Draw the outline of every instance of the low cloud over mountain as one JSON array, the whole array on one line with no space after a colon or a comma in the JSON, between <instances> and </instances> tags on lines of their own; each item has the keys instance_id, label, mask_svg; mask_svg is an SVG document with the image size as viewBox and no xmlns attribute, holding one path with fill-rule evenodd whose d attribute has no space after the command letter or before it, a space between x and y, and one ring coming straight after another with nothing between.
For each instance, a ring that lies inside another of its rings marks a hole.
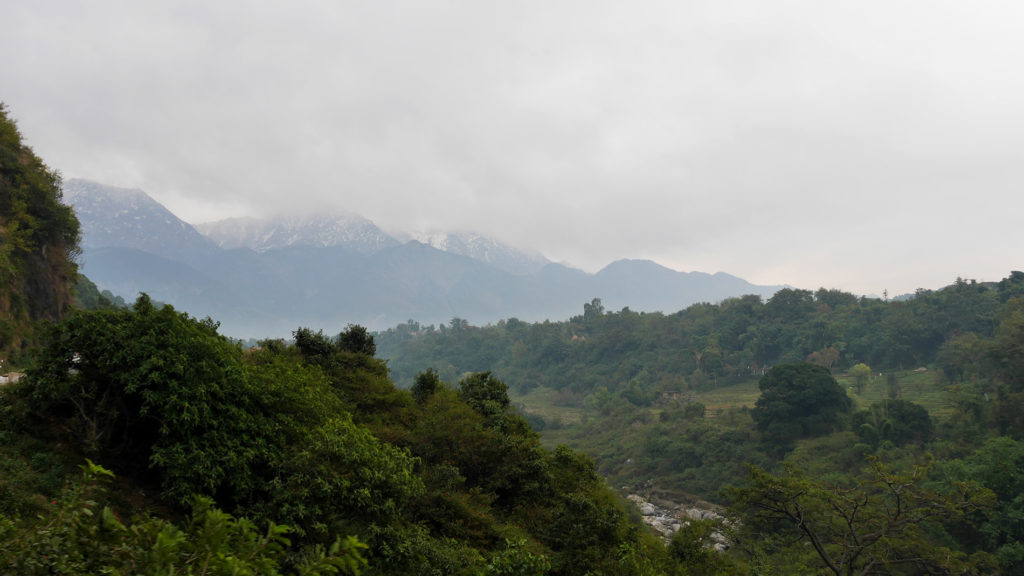
<instances>
[{"instance_id":1,"label":"low cloud over mountain","mask_svg":"<svg viewBox=\"0 0 1024 576\"><path fill-rule=\"evenodd\" d=\"M564 319L579 313L584 303L599 297L610 310L628 306L633 310L674 312L698 301L716 301L745 294L768 296L781 287L754 285L728 274L679 273L649 261L621 260L593 275L546 260L543 256L520 251L475 233L391 236L360 215L342 214L260 220L234 219L192 227L140 190L127 190L74 179L65 184L65 199L75 207L83 226L83 271L99 286L130 299L141 290L196 316L209 316L222 323L222 332L239 337L286 336L300 325L335 333L351 322L379 330L413 318L423 324L446 323L455 316L479 324L515 317L523 320Z\"/></svg>"}]
</instances>

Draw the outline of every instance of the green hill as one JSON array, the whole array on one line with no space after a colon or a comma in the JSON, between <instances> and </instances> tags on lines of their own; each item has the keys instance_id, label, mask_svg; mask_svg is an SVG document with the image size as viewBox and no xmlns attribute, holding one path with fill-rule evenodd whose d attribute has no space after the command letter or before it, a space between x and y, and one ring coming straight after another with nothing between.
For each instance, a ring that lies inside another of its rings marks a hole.
<instances>
[{"instance_id":1,"label":"green hill","mask_svg":"<svg viewBox=\"0 0 1024 576\"><path fill-rule=\"evenodd\" d=\"M78 273L74 258L78 250L79 224L72 210L61 202L60 174L48 168L24 143L14 121L9 117L6 107L0 102L0 360L16 356L35 340L40 322L60 320L72 305L72 284Z\"/></svg>"}]
</instances>

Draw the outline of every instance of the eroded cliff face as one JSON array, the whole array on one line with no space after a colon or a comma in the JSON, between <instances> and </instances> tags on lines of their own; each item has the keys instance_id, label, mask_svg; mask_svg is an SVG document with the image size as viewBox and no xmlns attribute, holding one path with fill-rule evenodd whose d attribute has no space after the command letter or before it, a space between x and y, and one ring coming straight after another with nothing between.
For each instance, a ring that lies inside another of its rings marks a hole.
<instances>
[{"instance_id":1,"label":"eroded cliff face","mask_svg":"<svg viewBox=\"0 0 1024 576\"><path fill-rule=\"evenodd\" d=\"M32 342L41 322L59 320L69 311L72 301L72 287L77 274L75 258L78 253L79 225L72 208L62 203L60 175L47 167L22 141L14 121L8 117L6 109L0 104L0 359L19 351Z\"/></svg>"},{"instance_id":2,"label":"eroded cliff face","mask_svg":"<svg viewBox=\"0 0 1024 576\"><path fill-rule=\"evenodd\" d=\"M13 273L4 274L0 283L0 358L6 357L9 353L19 351L33 341L42 321L54 322L60 320L70 309L72 302L72 286L75 274L75 266L62 255L60 246L53 247L48 245L42 249L34 251L20 258Z\"/></svg>"},{"instance_id":3,"label":"eroded cliff face","mask_svg":"<svg viewBox=\"0 0 1024 576\"><path fill-rule=\"evenodd\" d=\"M45 245L39 250L29 255L26 264L27 272L23 288L28 299L28 310L31 318L37 320L57 321L64 317L70 309L73 301L72 288L77 271L77 267L63 242L58 241L52 244Z\"/></svg>"}]
</instances>

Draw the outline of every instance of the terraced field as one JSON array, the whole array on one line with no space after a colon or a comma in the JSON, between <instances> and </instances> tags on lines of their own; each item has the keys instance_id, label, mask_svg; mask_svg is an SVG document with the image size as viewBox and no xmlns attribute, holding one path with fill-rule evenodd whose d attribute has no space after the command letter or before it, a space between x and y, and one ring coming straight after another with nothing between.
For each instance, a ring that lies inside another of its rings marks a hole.
<instances>
[{"instance_id":1,"label":"terraced field","mask_svg":"<svg viewBox=\"0 0 1024 576\"><path fill-rule=\"evenodd\" d=\"M918 369L910 371L895 372L900 397L924 406L934 418L943 419L952 414L953 406L949 396L938 382L934 371ZM573 425L580 422L586 417L587 409L579 404L568 404L558 391L548 388L536 388L528 394L514 397L512 401L524 408L526 412L539 415L556 428ZM746 407L752 409L760 394L756 378L746 381L705 391L694 391L685 393L688 400L705 404L707 418L714 418L731 409ZM888 374L874 374L859 395L853 389L854 380L850 375L842 374L836 377L837 381L846 388L857 409L863 409L888 397ZM656 415L660 410L653 407L652 412Z\"/></svg>"}]
</instances>

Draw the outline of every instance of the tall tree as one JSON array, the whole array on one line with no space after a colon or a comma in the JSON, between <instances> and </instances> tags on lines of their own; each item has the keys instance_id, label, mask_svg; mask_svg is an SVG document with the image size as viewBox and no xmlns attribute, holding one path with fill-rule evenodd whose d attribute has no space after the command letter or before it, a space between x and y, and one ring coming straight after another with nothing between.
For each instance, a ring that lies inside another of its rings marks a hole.
<instances>
[{"instance_id":1,"label":"tall tree","mask_svg":"<svg viewBox=\"0 0 1024 576\"><path fill-rule=\"evenodd\" d=\"M993 558L983 553L971 558L962 553L933 543L935 533L941 533L941 523L992 507L994 500L991 490L960 483L952 493L941 493L925 488L924 481L930 465L926 463L903 475L890 472L876 459L869 459L867 471L852 485L842 485L814 480L793 466L777 476L756 467L751 468L745 486L726 490L741 518L742 532L745 538L766 541L780 535L794 535L812 549L824 571L837 576L855 576L875 574L974 574L993 567Z\"/></svg>"},{"instance_id":2,"label":"tall tree","mask_svg":"<svg viewBox=\"0 0 1024 576\"><path fill-rule=\"evenodd\" d=\"M857 394L861 394L869 380L872 372L869 366L863 363L859 363L850 368L850 373L854 378L854 386Z\"/></svg>"},{"instance_id":3,"label":"tall tree","mask_svg":"<svg viewBox=\"0 0 1024 576\"><path fill-rule=\"evenodd\" d=\"M468 404L477 412L485 416L493 417L501 414L511 406L507 391L507 386L489 371L468 375L460 381L460 392L463 399Z\"/></svg>"},{"instance_id":4,"label":"tall tree","mask_svg":"<svg viewBox=\"0 0 1024 576\"><path fill-rule=\"evenodd\" d=\"M374 337L368 332L366 328L360 325L349 324L338 336L338 346L341 351L364 355L372 357L376 354L376 345L374 341Z\"/></svg>"},{"instance_id":5,"label":"tall tree","mask_svg":"<svg viewBox=\"0 0 1024 576\"><path fill-rule=\"evenodd\" d=\"M851 401L826 368L808 363L775 365L759 382L760 395L751 414L766 441L782 452L788 450L792 442L798 438L824 434L840 427L837 416L850 410Z\"/></svg>"}]
</instances>

